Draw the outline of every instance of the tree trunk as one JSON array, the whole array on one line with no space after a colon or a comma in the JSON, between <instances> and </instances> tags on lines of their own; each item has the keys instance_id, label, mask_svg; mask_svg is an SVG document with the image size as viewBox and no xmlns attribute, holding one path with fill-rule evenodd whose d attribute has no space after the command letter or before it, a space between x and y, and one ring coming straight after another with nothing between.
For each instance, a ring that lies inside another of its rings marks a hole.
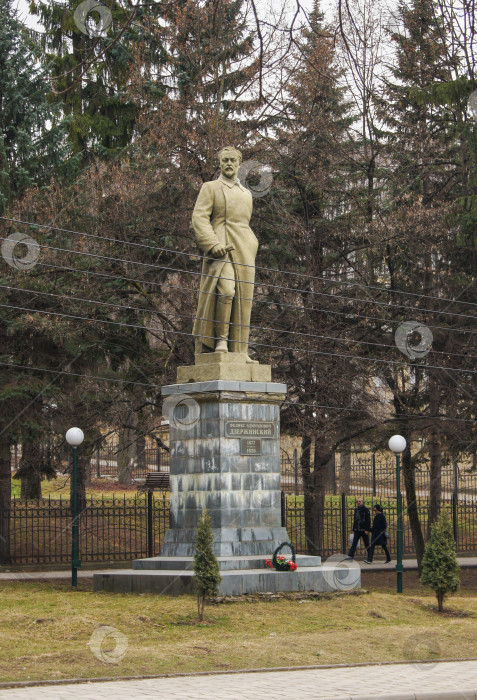
<instances>
[{"instance_id":1,"label":"tree trunk","mask_svg":"<svg viewBox=\"0 0 477 700\"><path fill-rule=\"evenodd\" d=\"M307 553L311 555L316 552L313 548L314 534L313 528L314 510L313 487L311 471L311 437L308 435L302 435L300 464L302 476L304 492L304 510L305 532L306 547Z\"/></svg>"},{"instance_id":2,"label":"tree trunk","mask_svg":"<svg viewBox=\"0 0 477 700\"><path fill-rule=\"evenodd\" d=\"M430 486L429 509L427 533L428 538L430 535L432 524L437 520L440 511L441 493L442 454L441 451L441 433L438 426L433 426L431 430L429 445L430 457Z\"/></svg>"},{"instance_id":3,"label":"tree trunk","mask_svg":"<svg viewBox=\"0 0 477 700\"><path fill-rule=\"evenodd\" d=\"M41 499L41 454L42 446L39 440L28 438L23 441L22 446L22 456L20 462L19 469L21 481L21 496L22 500L34 500Z\"/></svg>"},{"instance_id":4,"label":"tree trunk","mask_svg":"<svg viewBox=\"0 0 477 700\"><path fill-rule=\"evenodd\" d=\"M431 526L437 519L440 511L441 491L442 456L441 451L441 430L439 424L434 422L430 430L429 448L430 458L430 481L429 508L427 532L427 536L430 537ZM434 369L429 378L430 385L429 388L429 408L431 415L437 415L440 407L440 393L438 381L434 374Z\"/></svg>"},{"instance_id":5,"label":"tree trunk","mask_svg":"<svg viewBox=\"0 0 477 700\"><path fill-rule=\"evenodd\" d=\"M443 591L439 590L436 593L437 600L438 604L438 610L439 612L443 612L444 608L443 607L444 595Z\"/></svg>"},{"instance_id":6,"label":"tree trunk","mask_svg":"<svg viewBox=\"0 0 477 700\"><path fill-rule=\"evenodd\" d=\"M6 436L1 434L1 427L0 430L0 566L11 563L10 542L10 522L11 500L11 464L10 441Z\"/></svg>"},{"instance_id":7,"label":"tree trunk","mask_svg":"<svg viewBox=\"0 0 477 700\"><path fill-rule=\"evenodd\" d=\"M419 573L421 572L421 564L424 553L424 539L421 526L417 503L415 485L415 473L411 458L410 446L411 436L411 430L405 430L405 435L407 446L402 455L401 461L406 493L407 509L411 531L416 553Z\"/></svg>"},{"instance_id":8,"label":"tree trunk","mask_svg":"<svg viewBox=\"0 0 477 700\"><path fill-rule=\"evenodd\" d=\"M136 442L137 463L139 468L144 469L146 466L146 440L144 434L138 436Z\"/></svg>"},{"instance_id":9,"label":"tree trunk","mask_svg":"<svg viewBox=\"0 0 477 700\"><path fill-rule=\"evenodd\" d=\"M348 495L350 492L351 464L351 447L350 442L347 442L342 445L340 453L340 479L341 483L340 492Z\"/></svg>"},{"instance_id":10,"label":"tree trunk","mask_svg":"<svg viewBox=\"0 0 477 700\"><path fill-rule=\"evenodd\" d=\"M128 424L119 430L119 441L117 458L118 470L118 482L122 484L131 484L133 480L132 475L137 452L136 437L136 427L138 422L138 418L137 414L133 413L128 416Z\"/></svg>"},{"instance_id":11,"label":"tree trunk","mask_svg":"<svg viewBox=\"0 0 477 700\"><path fill-rule=\"evenodd\" d=\"M315 553L320 556L324 556L324 512L325 502L327 465L332 455L331 451L324 451L316 440L315 442L313 481L313 517L314 547Z\"/></svg>"}]
</instances>

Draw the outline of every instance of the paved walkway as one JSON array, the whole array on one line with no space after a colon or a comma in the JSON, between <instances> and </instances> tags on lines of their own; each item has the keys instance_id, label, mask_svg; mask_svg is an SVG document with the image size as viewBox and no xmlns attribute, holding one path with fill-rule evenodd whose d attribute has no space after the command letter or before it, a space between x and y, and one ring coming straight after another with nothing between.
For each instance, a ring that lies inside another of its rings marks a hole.
<instances>
[{"instance_id":1,"label":"paved walkway","mask_svg":"<svg viewBox=\"0 0 477 700\"><path fill-rule=\"evenodd\" d=\"M112 697L116 700L126 700L164 697L170 700L198 699L213 700L269 700L293 697L300 699L367 700L374 697L383 700L468 700L477 698L477 661L439 663L349 667L233 674L199 675L141 680L115 681L21 688L0 690L0 700L106 700Z\"/></svg>"},{"instance_id":2,"label":"paved walkway","mask_svg":"<svg viewBox=\"0 0 477 700\"><path fill-rule=\"evenodd\" d=\"M4 571L0 573L0 581L5 580L38 580L61 579L67 579L71 578L71 570L33 571L17 572L13 571L9 572ZM357 560L360 566L363 571L384 570L394 570L396 562L394 558L387 566L379 559L370 564L366 564L362 561ZM105 567L99 569L78 569L78 578L92 578L94 573L110 572L114 570L120 570L120 566L113 569ZM464 568L471 567L477 567L477 557L458 557L459 565ZM403 563L405 570L417 570L417 559L406 559ZM130 568L129 561L124 568Z\"/></svg>"}]
</instances>

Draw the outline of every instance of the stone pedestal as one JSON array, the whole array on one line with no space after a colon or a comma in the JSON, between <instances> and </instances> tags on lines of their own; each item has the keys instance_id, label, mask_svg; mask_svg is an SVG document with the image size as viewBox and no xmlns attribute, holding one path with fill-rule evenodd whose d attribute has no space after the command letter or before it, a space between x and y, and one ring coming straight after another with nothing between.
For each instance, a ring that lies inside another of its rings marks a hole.
<instances>
[{"instance_id":1,"label":"stone pedestal","mask_svg":"<svg viewBox=\"0 0 477 700\"><path fill-rule=\"evenodd\" d=\"M322 567L320 557L297 556L298 569L294 572L276 572L266 567L265 559L270 558L278 545L290 540L286 530L281 524L280 480L280 432L279 407L286 395L286 385L266 382L216 379L192 382L162 387L170 425L170 528L165 534L160 557L134 561L132 570L94 575L95 590L179 594L193 592L193 557L195 550L195 529L203 509L207 508L211 514L215 549L223 577L219 590L221 595L238 595L257 592L310 590L317 591L336 590L336 579L348 575L346 570L338 574L331 568ZM215 364L236 371L237 365L243 367L245 376L270 369L259 365L231 362L227 354ZM199 356L206 363L179 371L180 378L189 370L190 377L198 377L197 371L208 366L211 374L223 371L211 368L205 361L223 353ZM352 587L360 584L358 575Z\"/></svg>"},{"instance_id":2,"label":"stone pedestal","mask_svg":"<svg viewBox=\"0 0 477 700\"><path fill-rule=\"evenodd\" d=\"M254 382L271 382L271 366L254 363L247 363L247 355L240 353L211 352L195 355L195 365L178 367L177 377L178 385L189 382L200 382L218 380Z\"/></svg>"},{"instance_id":3,"label":"stone pedestal","mask_svg":"<svg viewBox=\"0 0 477 700\"><path fill-rule=\"evenodd\" d=\"M283 384L218 380L214 381L164 387L163 395L169 398L170 441L171 529L166 532L161 554L165 556L194 556L195 529L203 509L208 508L212 520L215 553L219 556L271 555L278 544L288 539L285 528L281 527L279 403L285 398L286 388ZM187 424L187 417L180 418L185 406L193 419Z\"/></svg>"}]
</instances>

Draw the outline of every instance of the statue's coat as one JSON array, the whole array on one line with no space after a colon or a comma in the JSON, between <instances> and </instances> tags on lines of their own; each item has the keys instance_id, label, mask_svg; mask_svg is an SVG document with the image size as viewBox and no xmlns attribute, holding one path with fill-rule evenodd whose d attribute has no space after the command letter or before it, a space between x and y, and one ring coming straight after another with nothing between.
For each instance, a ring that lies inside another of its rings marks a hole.
<instances>
[{"instance_id":1,"label":"statue's coat","mask_svg":"<svg viewBox=\"0 0 477 700\"><path fill-rule=\"evenodd\" d=\"M258 247L258 241L249 225L253 206L251 193L236 180L232 181L222 175L216 180L204 183L200 191L192 216L192 223L198 243L204 255L208 256L212 248L219 243L225 246L231 245L235 248L223 258L214 260L206 259L203 263L197 314L194 324L193 333L196 338L196 353L211 351L215 349L214 326L217 280L226 261L231 261L234 265L236 284L235 295L232 306L229 337L229 351L234 352L247 353L255 273L255 258Z\"/></svg>"}]
</instances>

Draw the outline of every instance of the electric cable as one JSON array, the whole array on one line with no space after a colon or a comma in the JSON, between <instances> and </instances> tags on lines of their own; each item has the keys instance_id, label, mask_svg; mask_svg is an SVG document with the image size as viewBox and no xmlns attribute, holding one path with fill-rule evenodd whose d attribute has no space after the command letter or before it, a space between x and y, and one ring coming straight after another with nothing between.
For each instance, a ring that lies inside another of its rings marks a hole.
<instances>
[{"instance_id":1,"label":"electric cable","mask_svg":"<svg viewBox=\"0 0 477 700\"><path fill-rule=\"evenodd\" d=\"M342 280L333 281L325 277L309 275L303 273L247 264L233 261L234 265L283 274L295 275L306 279L324 281L330 284L346 284L355 287L390 293L396 293L419 298L426 298L443 302L464 304L477 307L477 302L468 302L429 295L408 292L401 290L388 289L381 287ZM171 249L112 238L51 226L0 216L1 219L39 228L45 228L106 241L170 253L195 258L201 258L207 260L218 260L215 258L206 256L201 253L195 254ZM216 277L215 275L185 270L181 268L171 268L119 258L113 258L91 254L43 245L38 246L49 249L83 255L90 255L94 257L104 257L104 259L140 265L172 271ZM274 285L266 282L259 283L279 289L287 289L301 293L316 294L322 296L328 296L366 303L374 303L389 306L389 303L372 300L358 299L310 290L305 290ZM455 315L445 311L423 309L412 307L416 310L427 312ZM404 305L400 308L409 308ZM254 282L244 282L250 284Z\"/></svg>"},{"instance_id":2,"label":"electric cable","mask_svg":"<svg viewBox=\"0 0 477 700\"><path fill-rule=\"evenodd\" d=\"M102 277L116 281L127 281L137 285L139 283L150 285L157 287L176 290L182 292L189 293L215 295L215 292L204 291L197 288L180 287L176 285L172 285L161 282L155 282L151 280L139 280L132 278L116 275L112 275L95 271L70 267L62 265L55 265L51 263L45 263L37 262L35 266L49 267L49 268ZM311 311L320 313L351 317L366 320L376 321L387 324L401 324L402 320L387 319L385 318L356 314L352 311L338 311L321 307L317 308L304 305L289 304L259 297L254 297L253 302L270 305L274 305L278 304L283 308L287 308L296 309L302 311ZM464 328L449 328L445 326L432 325L427 322L423 323L426 327L437 330L442 330L448 333L461 333L473 335L477 332ZM236 295L234 298L241 300L245 298ZM413 308L406 307L409 311ZM259 283L255 286L260 286Z\"/></svg>"},{"instance_id":3,"label":"electric cable","mask_svg":"<svg viewBox=\"0 0 477 700\"><path fill-rule=\"evenodd\" d=\"M194 320L205 321L208 319L193 316L163 311L158 311L152 308L139 307L114 303L74 296L21 288L0 284L0 288L9 290L27 292L35 295L48 296L65 300L77 301L133 311L140 311L160 314L162 316L170 316L188 320ZM245 326L255 330L283 333L309 338L329 340L344 343L351 343L368 345L376 347L381 347L393 350L397 347L393 345L349 338L341 338L323 335L307 333L292 330L259 326L248 324L240 324L234 323L233 325L242 327ZM435 350L431 348L429 352L448 356L459 357L470 359L477 359L477 356L472 355Z\"/></svg>"},{"instance_id":4,"label":"electric cable","mask_svg":"<svg viewBox=\"0 0 477 700\"><path fill-rule=\"evenodd\" d=\"M0 307L24 311L31 313L38 313L46 315L50 315L77 320L83 320L88 322L115 325L127 328L133 328L152 332L179 335L190 337L196 337L191 333L171 329L153 328L138 324L133 324L103 319L95 319L82 316L29 308L1 303ZM409 363L383 359L379 358L368 358L331 352L320 351L301 348L301 349L285 346L270 344L254 341L253 345L270 348L321 356L339 357L351 360L377 363L382 364L409 367ZM443 370L449 372L460 372L468 374L477 374L477 370L473 370L461 368L437 366L425 364L422 368ZM215 340L214 336L200 336L208 339ZM248 341L235 341L239 344L248 344Z\"/></svg>"},{"instance_id":5,"label":"electric cable","mask_svg":"<svg viewBox=\"0 0 477 700\"><path fill-rule=\"evenodd\" d=\"M291 292L316 296L341 299L355 303L360 302L364 304L372 304L389 308L398 309L398 308L432 314L445 315L455 317L471 319L477 321L477 316L429 309L425 309L418 307L408 307L404 305L394 304L368 299L368 300L329 293L303 289L292 288L281 285L276 285L266 282L259 282L242 280L240 284L248 284L260 286L264 286L278 290L284 290ZM137 265L170 272L176 272L203 277L210 277L217 279L221 276L199 271L191 271L181 268L177 268L166 266L162 266L151 263L146 263L85 252L38 244L38 247L58 252L62 252L121 263ZM223 280L236 281L235 278L222 277ZM6 240L3 236L0 240Z\"/></svg>"},{"instance_id":6,"label":"electric cable","mask_svg":"<svg viewBox=\"0 0 477 700\"><path fill-rule=\"evenodd\" d=\"M119 382L128 384L144 386L151 388L162 389L164 385L159 385L151 383L139 382L132 380L105 377L103 376L75 373L69 371L49 369L11 363L0 362L0 366L9 367L16 369L25 369L29 371L34 371L57 374L58 375L68 375L98 381ZM348 411L355 412L363 409L355 407L348 407L333 406L318 404L312 404L289 400L283 400L280 405L285 404L294 407L307 407L315 409L321 408L327 410ZM401 414L398 416L390 416L390 419L398 421L403 418L435 419L452 421L457 422L467 422L475 424L475 420L469 419L456 418L445 416L436 416L421 414ZM213 393L213 390L209 390L202 393ZM265 399L263 403L271 403ZM187 393L180 396L187 397Z\"/></svg>"}]
</instances>

